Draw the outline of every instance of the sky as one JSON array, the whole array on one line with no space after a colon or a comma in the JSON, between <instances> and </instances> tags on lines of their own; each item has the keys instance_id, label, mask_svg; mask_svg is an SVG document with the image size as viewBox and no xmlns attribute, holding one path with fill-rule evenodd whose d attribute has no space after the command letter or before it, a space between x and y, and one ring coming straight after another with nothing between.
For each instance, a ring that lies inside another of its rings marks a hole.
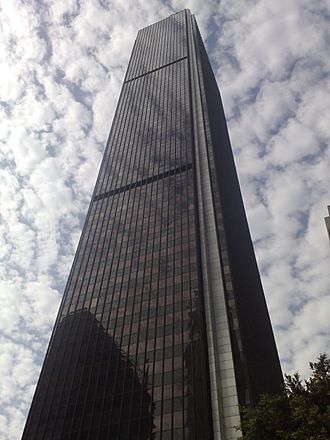
<instances>
[{"instance_id":1,"label":"sky","mask_svg":"<svg viewBox=\"0 0 330 440\"><path fill-rule=\"evenodd\" d=\"M4 0L0 7L0 349L0 440L14 440L20 438L37 379L86 213L135 36L139 29L186 7L195 13L220 87L249 223L283 369L290 373L297 369L304 375L308 375L308 361L314 361L321 351L329 353L330 300L330 247L324 223L330 201L330 53L330 3L325 0L220 0L167 0L163 2L150 0L42 0L36 1Z\"/></svg>"}]
</instances>

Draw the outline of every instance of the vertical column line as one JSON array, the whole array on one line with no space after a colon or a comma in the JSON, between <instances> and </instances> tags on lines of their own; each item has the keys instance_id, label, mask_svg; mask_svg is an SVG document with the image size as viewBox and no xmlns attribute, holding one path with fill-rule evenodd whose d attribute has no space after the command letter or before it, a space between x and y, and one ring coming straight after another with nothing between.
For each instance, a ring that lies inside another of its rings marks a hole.
<instances>
[{"instance_id":1,"label":"vertical column line","mask_svg":"<svg viewBox=\"0 0 330 440\"><path fill-rule=\"evenodd\" d=\"M213 206L209 165L207 159L207 153L205 135L203 123L200 90L196 58L196 51L194 39L194 30L190 20L190 28L191 68L193 91L192 95L194 112L193 116L194 121L197 180L197 190L199 209L200 232L205 306L207 333L209 352L209 365L213 414L214 435L216 439L227 440L236 438L233 420L239 425L240 419L238 405L233 405L229 411L229 403L228 389L232 396L237 398L237 390L233 363L228 320L223 284L219 251L217 241L215 218Z\"/></svg>"}]
</instances>

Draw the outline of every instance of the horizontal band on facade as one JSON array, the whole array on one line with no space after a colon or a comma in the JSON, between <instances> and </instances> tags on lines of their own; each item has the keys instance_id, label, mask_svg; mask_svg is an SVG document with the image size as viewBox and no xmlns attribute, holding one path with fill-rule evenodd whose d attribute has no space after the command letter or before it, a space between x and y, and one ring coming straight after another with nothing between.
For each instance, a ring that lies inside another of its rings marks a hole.
<instances>
[{"instance_id":1,"label":"horizontal band on facade","mask_svg":"<svg viewBox=\"0 0 330 440\"><path fill-rule=\"evenodd\" d=\"M99 194L93 197L92 201L98 201L108 197L128 190L133 189L152 182L183 172L188 170L192 168L192 164L190 162L189 164L183 165L174 169L169 170L165 172L143 179L139 181L135 182L129 184L106 192L101 194Z\"/></svg>"},{"instance_id":2,"label":"horizontal band on facade","mask_svg":"<svg viewBox=\"0 0 330 440\"><path fill-rule=\"evenodd\" d=\"M154 69L150 71L146 72L128 80L124 81L124 84L128 83L135 80L147 75L153 73L169 66L175 64L184 60L187 59L187 56L185 56L181 58L174 61L161 66Z\"/></svg>"}]
</instances>

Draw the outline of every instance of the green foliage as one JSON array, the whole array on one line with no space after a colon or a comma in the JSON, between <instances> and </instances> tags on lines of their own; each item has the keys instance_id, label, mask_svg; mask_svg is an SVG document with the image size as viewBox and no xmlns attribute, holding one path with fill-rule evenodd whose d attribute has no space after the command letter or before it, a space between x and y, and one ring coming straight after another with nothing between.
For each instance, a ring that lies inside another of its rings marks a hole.
<instances>
[{"instance_id":1,"label":"green foliage","mask_svg":"<svg viewBox=\"0 0 330 440\"><path fill-rule=\"evenodd\" d=\"M246 407L242 409L242 430L244 434L240 439L245 440L330 440L330 361L325 354L321 354L316 363L310 363L311 377L303 382L297 371L292 375L285 375L285 381L283 392L279 395L262 395L256 407Z\"/></svg>"}]
</instances>

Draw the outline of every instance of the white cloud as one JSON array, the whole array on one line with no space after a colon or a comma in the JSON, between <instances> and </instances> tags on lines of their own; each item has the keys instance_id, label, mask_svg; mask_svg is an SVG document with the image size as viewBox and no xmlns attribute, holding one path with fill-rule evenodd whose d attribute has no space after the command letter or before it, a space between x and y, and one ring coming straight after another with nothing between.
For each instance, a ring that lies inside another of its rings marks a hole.
<instances>
[{"instance_id":1,"label":"white cloud","mask_svg":"<svg viewBox=\"0 0 330 440\"><path fill-rule=\"evenodd\" d=\"M310 129L301 123L296 119L290 119L287 124L277 135L273 137L268 146L270 153L268 157L272 166L281 165L285 165L302 160L319 153L320 147L320 141L316 134Z\"/></svg>"},{"instance_id":2,"label":"white cloud","mask_svg":"<svg viewBox=\"0 0 330 440\"><path fill-rule=\"evenodd\" d=\"M327 316L329 312L329 267L330 255L323 218L329 201L329 127L326 120L329 110L329 86L330 70L327 44L329 37L328 5L324 2L263 2L259 1L243 2L223 1L217 19L221 29L218 40L219 44L214 53L227 116L229 116L229 127L253 237L257 240L256 251L262 273L262 277L284 369L300 369L305 375L308 371L308 360L314 359L322 351L329 351Z\"/></svg>"}]
</instances>

